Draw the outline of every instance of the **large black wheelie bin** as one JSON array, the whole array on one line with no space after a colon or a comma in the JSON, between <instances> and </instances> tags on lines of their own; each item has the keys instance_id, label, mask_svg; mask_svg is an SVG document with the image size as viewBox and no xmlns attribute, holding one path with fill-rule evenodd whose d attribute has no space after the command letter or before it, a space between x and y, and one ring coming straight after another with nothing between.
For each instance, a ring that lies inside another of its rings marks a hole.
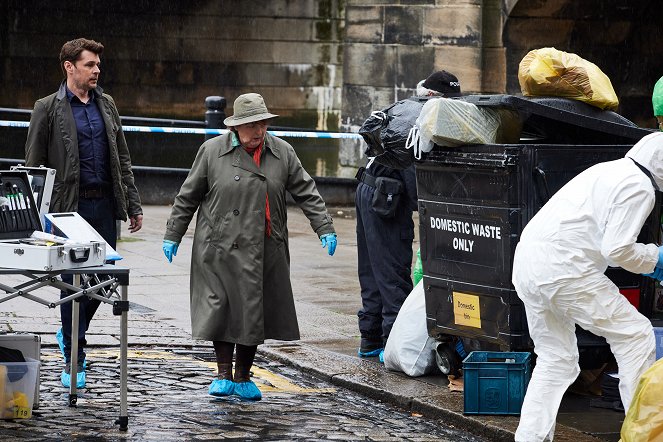
<instances>
[{"instance_id":1,"label":"large black wheelie bin","mask_svg":"<svg viewBox=\"0 0 663 442\"><path fill-rule=\"evenodd\" d=\"M420 245L429 335L439 340L438 364L444 373L456 373L462 361L456 350L462 342L461 353L474 350L497 351L532 351L524 308L511 282L514 251L523 228L552 195L578 173L597 163L621 158L639 140L652 131L640 128L614 112L600 110L581 102L559 98L531 98L509 95L472 95L460 98L480 106L494 106L516 110L523 125L519 144L467 145L453 148L438 146L415 163L419 204ZM610 268L606 273L620 288L623 294L647 317L652 318L656 286L652 279L617 268ZM610 359L611 353L604 339L578 328L577 332L582 368L596 368ZM639 236L639 242L660 243L660 206L658 202Z\"/></svg>"}]
</instances>

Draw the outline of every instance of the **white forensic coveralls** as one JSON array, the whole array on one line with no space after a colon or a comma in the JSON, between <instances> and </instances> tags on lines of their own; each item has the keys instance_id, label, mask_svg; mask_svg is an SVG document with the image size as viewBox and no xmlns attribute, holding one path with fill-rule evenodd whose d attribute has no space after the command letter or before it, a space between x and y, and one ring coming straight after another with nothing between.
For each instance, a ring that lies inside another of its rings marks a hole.
<instances>
[{"instance_id":1,"label":"white forensic coveralls","mask_svg":"<svg viewBox=\"0 0 663 442\"><path fill-rule=\"evenodd\" d=\"M653 272L658 260L658 246L654 244L639 244L636 239L655 202L655 183L659 189L663 188L663 132L646 135L621 159L594 165L574 178L555 194L524 228L515 252L512 281L525 307L529 331L538 358L525 396L515 442L530 442L552 440L558 411L562 396L580 373L575 324L597 335L605 337L618 363L620 396L627 411L640 376L655 362L655 339L651 323L619 292L618 287L603 274L609 266L618 266L634 273L644 274ZM638 167L635 161L648 170L651 177Z\"/></svg>"}]
</instances>

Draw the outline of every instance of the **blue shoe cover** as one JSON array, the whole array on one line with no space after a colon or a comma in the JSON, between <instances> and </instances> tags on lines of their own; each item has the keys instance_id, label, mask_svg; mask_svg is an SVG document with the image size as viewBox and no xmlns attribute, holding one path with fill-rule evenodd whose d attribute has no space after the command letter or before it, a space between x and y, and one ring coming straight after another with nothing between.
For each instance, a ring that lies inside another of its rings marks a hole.
<instances>
[{"instance_id":1,"label":"blue shoe cover","mask_svg":"<svg viewBox=\"0 0 663 442\"><path fill-rule=\"evenodd\" d=\"M234 394L239 396L241 399L256 401L261 400L262 396L260 391L253 381L234 383Z\"/></svg>"},{"instance_id":2,"label":"blue shoe cover","mask_svg":"<svg viewBox=\"0 0 663 442\"><path fill-rule=\"evenodd\" d=\"M70 374L69 374L64 371L62 371L60 379L62 384L64 388L69 388L71 384L70 383L71 377L70 379Z\"/></svg>"},{"instance_id":3,"label":"blue shoe cover","mask_svg":"<svg viewBox=\"0 0 663 442\"><path fill-rule=\"evenodd\" d=\"M64 340L62 329L61 327L60 329L58 329L55 335L58 345L63 357L65 356L64 347L64 343L63 338Z\"/></svg>"},{"instance_id":4,"label":"blue shoe cover","mask_svg":"<svg viewBox=\"0 0 663 442\"><path fill-rule=\"evenodd\" d=\"M80 389L85 387L86 383L86 375L85 371L77 372L77 379L76 388ZM69 388L71 384L71 377L69 373L67 373L63 370L61 374L61 383L65 388Z\"/></svg>"},{"instance_id":5,"label":"blue shoe cover","mask_svg":"<svg viewBox=\"0 0 663 442\"><path fill-rule=\"evenodd\" d=\"M384 364L384 350L382 350L379 354L379 359L380 363Z\"/></svg>"},{"instance_id":6,"label":"blue shoe cover","mask_svg":"<svg viewBox=\"0 0 663 442\"><path fill-rule=\"evenodd\" d=\"M361 350L358 350L358 356L361 358L365 358L379 356L381 352L383 352L384 348L379 348L374 350L363 352Z\"/></svg>"},{"instance_id":7,"label":"blue shoe cover","mask_svg":"<svg viewBox=\"0 0 663 442\"><path fill-rule=\"evenodd\" d=\"M76 385L78 389L84 388L86 384L86 373L85 371L81 371L77 373L77 385Z\"/></svg>"},{"instance_id":8,"label":"blue shoe cover","mask_svg":"<svg viewBox=\"0 0 663 442\"><path fill-rule=\"evenodd\" d=\"M234 384L232 381L224 379L223 380L217 379L210 384L209 389L209 394L213 396L221 397L228 396L232 395L234 390Z\"/></svg>"},{"instance_id":9,"label":"blue shoe cover","mask_svg":"<svg viewBox=\"0 0 663 442\"><path fill-rule=\"evenodd\" d=\"M59 329L58 329L55 335L59 348L61 352L62 356L66 358L64 348L64 338L62 330L62 328L61 328ZM87 360L86 358L83 362L83 367L87 368Z\"/></svg>"}]
</instances>

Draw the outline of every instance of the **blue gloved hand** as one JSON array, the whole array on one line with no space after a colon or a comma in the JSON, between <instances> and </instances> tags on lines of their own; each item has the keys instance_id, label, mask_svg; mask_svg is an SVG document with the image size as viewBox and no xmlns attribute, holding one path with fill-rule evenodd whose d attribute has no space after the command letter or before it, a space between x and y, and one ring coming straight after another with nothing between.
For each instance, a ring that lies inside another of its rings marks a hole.
<instances>
[{"instance_id":1,"label":"blue gloved hand","mask_svg":"<svg viewBox=\"0 0 663 442\"><path fill-rule=\"evenodd\" d=\"M663 268L663 245L661 246L659 246L658 253L658 261L656 265L656 268Z\"/></svg>"},{"instance_id":2,"label":"blue gloved hand","mask_svg":"<svg viewBox=\"0 0 663 442\"><path fill-rule=\"evenodd\" d=\"M663 269L661 268L656 267L653 272L648 274L643 274L646 276L650 277L659 281L663 281Z\"/></svg>"},{"instance_id":3,"label":"blue gloved hand","mask_svg":"<svg viewBox=\"0 0 663 442\"><path fill-rule=\"evenodd\" d=\"M336 233L327 233L329 234L325 234L320 237L323 249L325 247L329 248L328 249L328 255L333 256L336 248L337 242L337 237Z\"/></svg>"},{"instance_id":4,"label":"blue gloved hand","mask_svg":"<svg viewBox=\"0 0 663 442\"><path fill-rule=\"evenodd\" d=\"M162 248L166 257L171 264L173 256L176 256L179 243L172 241L168 240L164 240L163 243Z\"/></svg>"}]
</instances>

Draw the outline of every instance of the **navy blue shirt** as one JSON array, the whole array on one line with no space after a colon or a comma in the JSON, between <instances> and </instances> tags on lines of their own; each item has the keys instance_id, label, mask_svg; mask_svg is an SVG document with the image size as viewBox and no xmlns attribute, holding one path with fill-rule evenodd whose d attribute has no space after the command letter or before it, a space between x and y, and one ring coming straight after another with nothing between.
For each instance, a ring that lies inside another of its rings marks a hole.
<instances>
[{"instance_id":1,"label":"navy blue shirt","mask_svg":"<svg viewBox=\"0 0 663 442\"><path fill-rule=\"evenodd\" d=\"M90 98L87 103L83 102L67 88L66 91L76 125L77 131L80 167L80 188L90 188L103 187L110 188L112 184L110 169L109 148L105 125L93 91L89 93Z\"/></svg>"}]
</instances>

